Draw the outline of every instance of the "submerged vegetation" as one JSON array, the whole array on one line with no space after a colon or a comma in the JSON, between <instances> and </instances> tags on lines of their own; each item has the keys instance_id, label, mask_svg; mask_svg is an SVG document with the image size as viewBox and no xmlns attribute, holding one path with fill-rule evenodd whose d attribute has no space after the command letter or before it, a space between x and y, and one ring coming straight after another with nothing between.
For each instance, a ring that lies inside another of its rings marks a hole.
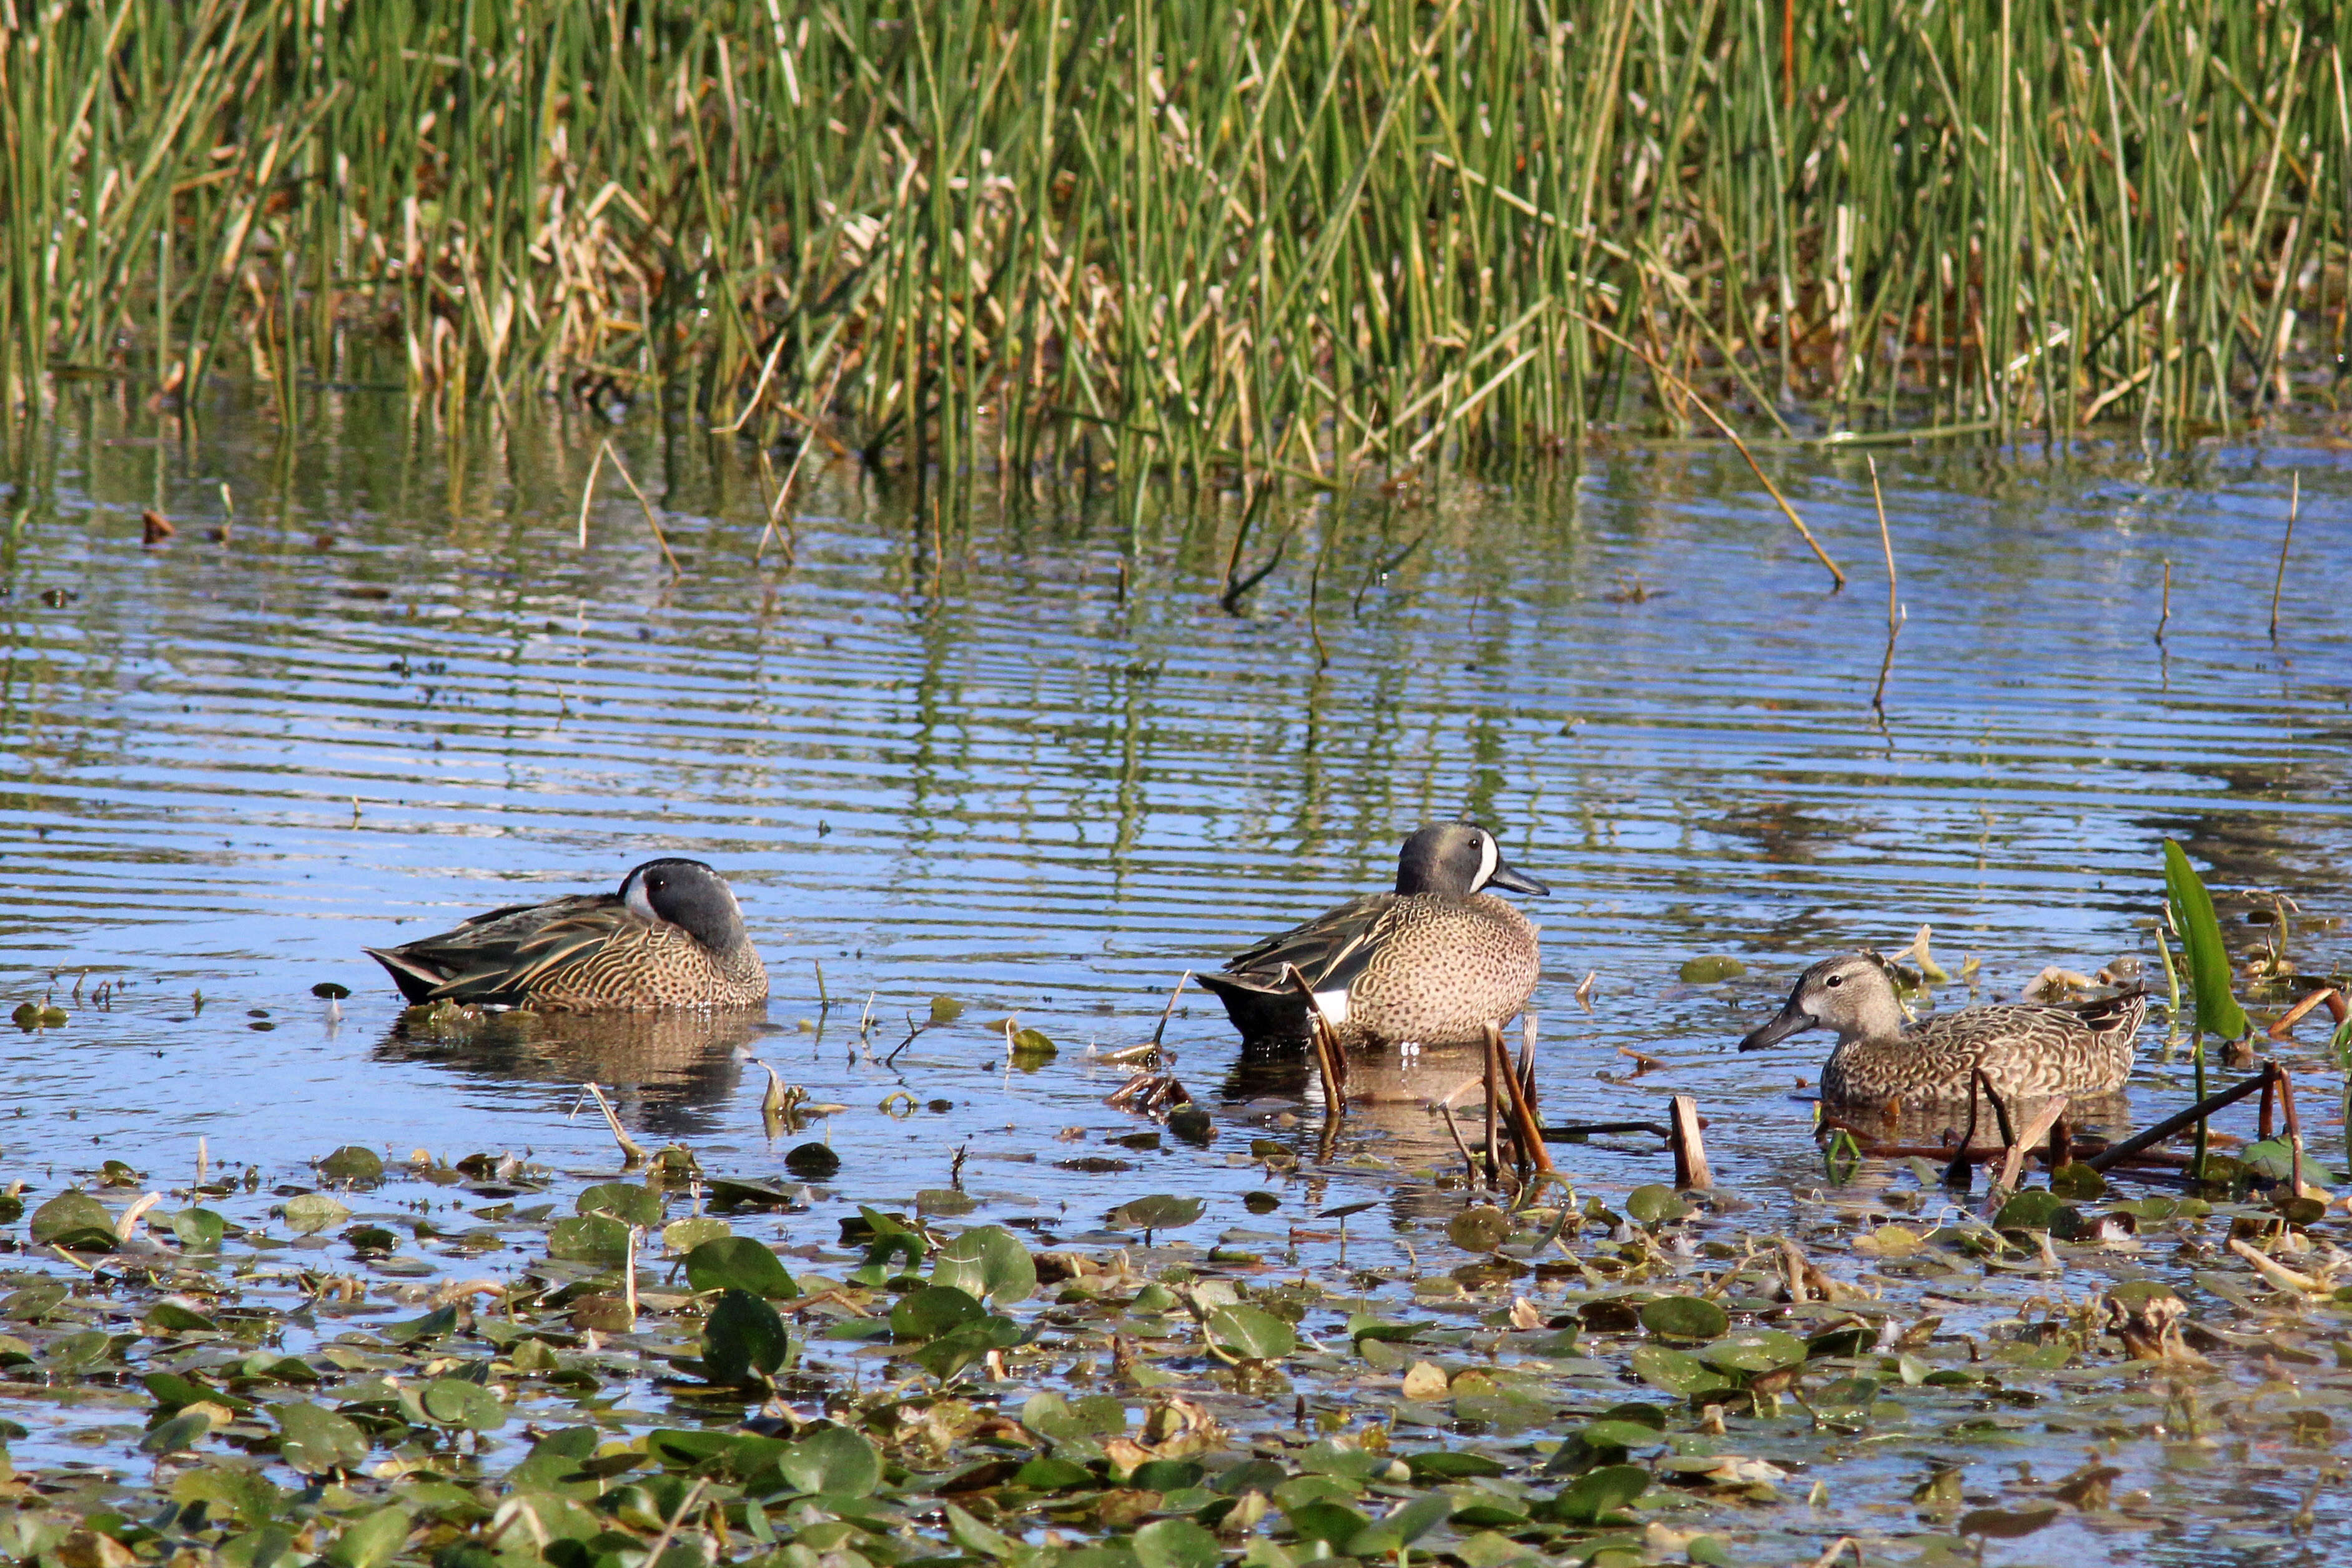
<instances>
[{"instance_id":1,"label":"submerged vegetation","mask_svg":"<svg viewBox=\"0 0 2352 1568\"><path fill-rule=\"evenodd\" d=\"M14 407L39 403L53 374L97 371L185 401L225 374L269 383L290 429L306 382L395 378L413 396L512 410L527 395L673 402L717 428L774 443L808 437L951 478L1111 456L1123 473L1393 474L1454 453L1482 463L1562 449L1599 429L1706 433L1712 407L1762 433L2074 431L2105 421L2175 438L2336 399L2345 335L2352 152L2339 5L1862 0L1853 5L1248 1L1230 5L970 0L567 4L30 0L0 19L7 288L0 301L0 379Z\"/></svg>"}]
</instances>

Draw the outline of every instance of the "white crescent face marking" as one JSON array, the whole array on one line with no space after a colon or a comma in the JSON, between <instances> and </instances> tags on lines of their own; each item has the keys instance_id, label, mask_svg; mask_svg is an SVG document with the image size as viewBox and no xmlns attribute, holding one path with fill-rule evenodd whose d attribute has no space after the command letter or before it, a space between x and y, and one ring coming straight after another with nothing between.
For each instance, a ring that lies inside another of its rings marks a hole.
<instances>
[{"instance_id":1,"label":"white crescent face marking","mask_svg":"<svg viewBox=\"0 0 2352 1568\"><path fill-rule=\"evenodd\" d=\"M1479 834L1481 845L1481 865L1471 890L1475 893L1484 888L1494 875L1500 863L1499 849L1496 841L1491 833L1481 831Z\"/></svg>"},{"instance_id":2,"label":"white crescent face marking","mask_svg":"<svg viewBox=\"0 0 2352 1568\"><path fill-rule=\"evenodd\" d=\"M650 904L644 880L633 874L623 890L623 901L625 907L649 924L659 925L662 921Z\"/></svg>"},{"instance_id":3,"label":"white crescent face marking","mask_svg":"<svg viewBox=\"0 0 2352 1568\"><path fill-rule=\"evenodd\" d=\"M1344 988L1314 993L1314 998L1317 1007L1328 1022L1335 1028L1346 1024L1349 1015L1349 993Z\"/></svg>"}]
</instances>

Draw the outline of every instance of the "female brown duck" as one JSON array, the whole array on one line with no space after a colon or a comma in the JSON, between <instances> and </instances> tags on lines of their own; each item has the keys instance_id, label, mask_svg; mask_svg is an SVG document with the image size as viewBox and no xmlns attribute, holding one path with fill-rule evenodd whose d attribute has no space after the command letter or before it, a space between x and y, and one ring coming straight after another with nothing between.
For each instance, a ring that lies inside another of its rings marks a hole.
<instances>
[{"instance_id":1,"label":"female brown duck","mask_svg":"<svg viewBox=\"0 0 2352 1568\"><path fill-rule=\"evenodd\" d=\"M1979 1069L2003 1099L2101 1094L2122 1088L2134 1066L2134 1040L2146 1009L2146 996L2137 989L2072 1005L1984 1005L1937 1015L1909 1025L1882 958L1865 949L1824 960L1805 969L1780 1013L1739 1041L1740 1051L1760 1050L1817 1025L1835 1030L1839 1041L1822 1068L1822 1098L1832 1105L1875 1107L1969 1103Z\"/></svg>"}]
</instances>

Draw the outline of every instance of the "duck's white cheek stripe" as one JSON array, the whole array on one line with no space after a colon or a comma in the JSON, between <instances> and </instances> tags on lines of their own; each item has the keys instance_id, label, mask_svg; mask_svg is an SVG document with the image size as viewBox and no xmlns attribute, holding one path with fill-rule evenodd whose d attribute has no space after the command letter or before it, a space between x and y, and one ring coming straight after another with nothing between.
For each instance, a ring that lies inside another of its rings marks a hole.
<instances>
[{"instance_id":1,"label":"duck's white cheek stripe","mask_svg":"<svg viewBox=\"0 0 2352 1568\"><path fill-rule=\"evenodd\" d=\"M1472 891L1481 889L1488 883L1499 866L1499 851L1497 843L1491 834L1481 834L1481 866Z\"/></svg>"},{"instance_id":2,"label":"duck's white cheek stripe","mask_svg":"<svg viewBox=\"0 0 2352 1568\"><path fill-rule=\"evenodd\" d=\"M643 880L630 882L623 895L624 906L650 924L659 924L660 918L652 907Z\"/></svg>"},{"instance_id":3,"label":"duck's white cheek stripe","mask_svg":"<svg viewBox=\"0 0 2352 1568\"><path fill-rule=\"evenodd\" d=\"M1315 1000L1318 1009L1328 1021L1335 1027L1346 1024L1349 1015L1349 992L1343 988L1315 993Z\"/></svg>"}]
</instances>

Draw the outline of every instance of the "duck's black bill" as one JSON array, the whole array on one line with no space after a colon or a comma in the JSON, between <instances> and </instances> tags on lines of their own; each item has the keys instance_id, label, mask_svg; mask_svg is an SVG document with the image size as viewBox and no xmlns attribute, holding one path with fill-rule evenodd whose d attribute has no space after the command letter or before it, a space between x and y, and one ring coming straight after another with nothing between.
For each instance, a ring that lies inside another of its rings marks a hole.
<instances>
[{"instance_id":1,"label":"duck's black bill","mask_svg":"<svg viewBox=\"0 0 2352 1568\"><path fill-rule=\"evenodd\" d=\"M1769 1048L1812 1026L1816 1020L1801 1010L1791 1001L1775 1017L1743 1038L1738 1043L1738 1050L1747 1051Z\"/></svg>"},{"instance_id":2,"label":"duck's black bill","mask_svg":"<svg viewBox=\"0 0 2352 1568\"><path fill-rule=\"evenodd\" d=\"M1548 895L1551 890L1546 883L1504 864L1498 864L1487 882L1486 886L1530 895L1541 896Z\"/></svg>"}]
</instances>

